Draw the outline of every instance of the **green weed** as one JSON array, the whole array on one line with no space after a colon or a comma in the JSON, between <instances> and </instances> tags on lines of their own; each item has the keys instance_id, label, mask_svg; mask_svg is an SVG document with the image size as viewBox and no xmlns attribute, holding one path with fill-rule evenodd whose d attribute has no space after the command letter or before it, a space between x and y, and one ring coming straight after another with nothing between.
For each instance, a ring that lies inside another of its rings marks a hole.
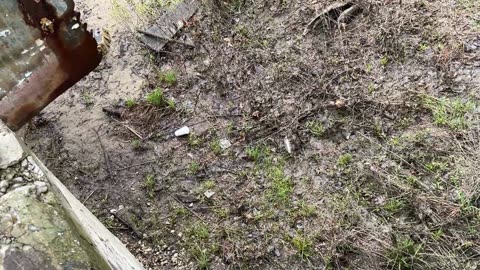
<instances>
[{"instance_id":1,"label":"green weed","mask_svg":"<svg viewBox=\"0 0 480 270\"><path fill-rule=\"evenodd\" d=\"M441 240L439 239L443 238L444 234L443 230L441 228L437 230L432 233L432 239L436 241Z\"/></svg>"},{"instance_id":2,"label":"green weed","mask_svg":"<svg viewBox=\"0 0 480 270\"><path fill-rule=\"evenodd\" d=\"M384 55L386 56L384 56L380 59L380 63L382 66L386 66L389 62L389 60L388 56Z\"/></svg>"},{"instance_id":3,"label":"green weed","mask_svg":"<svg viewBox=\"0 0 480 270\"><path fill-rule=\"evenodd\" d=\"M269 190L269 196L271 200L282 203L288 203L290 196L294 189L294 183L289 177L285 175L284 171L283 166L279 165L270 165L266 168L267 170L267 179L271 182L271 186Z\"/></svg>"},{"instance_id":4,"label":"green weed","mask_svg":"<svg viewBox=\"0 0 480 270\"><path fill-rule=\"evenodd\" d=\"M195 148L201 145L202 144L202 140L199 136L194 133L190 133L188 137L188 143L191 148Z\"/></svg>"},{"instance_id":5,"label":"green weed","mask_svg":"<svg viewBox=\"0 0 480 270\"><path fill-rule=\"evenodd\" d=\"M319 137L323 136L325 132L325 128L321 122L317 121L310 121L306 123L306 126L310 133L315 136L318 137Z\"/></svg>"},{"instance_id":6,"label":"green weed","mask_svg":"<svg viewBox=\"0 0 480 270\"><path fill-rule=\"evenodd\" d=\"M342 154L338 159L337 164L339 167L344 167L348 166L351 162L353 158L351 154L347 153L346 154Z\"/></svg>"},{"instance_id":7,"label":"green weed","mask_svg":"<svg viewBox=\"0 0 480 270\"><path fill-rule=\"evenodd\" d=\"M169 71L159 73L159 81L163 82L170 86L174 86L177 82L177 76L175 71L173 70L167 70Z\"/></svg>"},{"instance_id":8,"label":"green weed","mask_svg":"<svg viewBox=\"0 0 480 270\"><path fill-rule=\"evenodd\" d=\"M194 223L194 224L190 226L187 230L187 234L192 238L196 240L208 240L210 233L208 228L205 224L201 223Z\"/></svg>"},{"instance_id":9,"label":"green weed","mask_svg":"<svg viewBox=\"0 0 480 270\"><path fill-rule=\"evenodd\" d=\"M216 185L214 181L212 180L207 180L202 183L202 190L209 190L213 189Z\"/></svg>"},{"instance_id":10,"label":"green weed","mask_svg":"<svg viewBox=\"0 0 480 270\"><path fill-rule=\"evenodd\" d=\"M147 175L145 178L144 182L144 186L147 190L148 195L152 198L154 197L155 193L156 183L155 176L153 175Z\"/></svg>"},{"instance_id":11,"label":"green weed","mask_svg":"<svg viewBox=\"0 0 480 270\"><path fill-rule=\"evenodd\" d=\"M392 214L398 213L400 211L405 207L405 205L404 201L397 199L389 199L387 203L382 208Z\"/></svg>"},{"instance_id":12,"label":"green weed","mask_svg":"<svg viewBox=\"0 0 480 270\"><path fill-rule=\"evenodd\" d=\"M157 107L161 107L161 106L165 105L165 97L163 92L160 88L156 88L156 89L149 93L146 98L149 103Z\"/></svg>"},{"instance_id":13,"label":"green weed","mask_svg":"<svg viewBox=\"0 0 480 270\"><path fill-rule=\"evenodd\" d=\"M138 150L141 149L141 144L140 140L136 139L134 140L132 140L131 145L134 150Z\"/></svg>"},{"instance_id":14,"label":"green weed","mask_svg":"<svg viewBox=\"0 0 480 270\"><path fill-rule=\"evenodd\" d=\"M92 107L90 106L94 105L94 100L92 96L88 93L84 91L85 92L82 92L81 96L83 104L87 107Z\"/></svg>"},{"instance_id":15,"label":"green weed","mask_svg":"<svg viewBox=\"0 0 480 270\"><path fill-rule=\"evenodd\" d=\"M431 162L426 164L425 167L430 172L438 174L446 171L448 165L449 164L445 162L435 161L435 160Z\"/></svg>"},{"instance_id":16,"label":"green weed","mask_svg":"<svg viewBox=\"0 0 480 270\"><path fill-rule=\"evenodd\" d=\"M302 235L297 234L297 235L292 238L291 242L293 246L296 250L299 257L303 259L306 259L311 256L312 252L313 245L312 241L308 238Z\"/></svg>"},{"instance_id":17,"label":"green weed","mask_svg":"<svg viewBox=\"0 0 480 270\"><path fill-rule=\"evenodd\" d=\"M316 212L316 208L314 205L310 205L303 201L301 201L299 205L299 207L298 214L303 217L309 217L314 216Z\"/></svg>"},{"instance_id":18,"label":"green weed","mask_svg":"<svg viewBox=\"0 0 480 270\"><path fill-rule=\"evenodd\" d=\"M373 65L371 63L367 63L369 64L366 64L365 68L365 72L367 73L371 73L373 69Z\"/></svg>"},{"instance_id":19,"label":"green weed","mask_svg":"<svg viewBox=\"0 0 480 270\"><path fill-rule=\"evenodd\" d=\"M176 104L174 99L171 98L166 101L167 105L170 109L175 110L176 108Z\"/></svg>"},{"instance_id":20,"label":"green weed","mask_svg":"<svg viewBox=\"0 0 480 270\"><path fill-rule=\"evenodd\" d=\"M178 217L182 217L187 216L189 212L183 207L177 207L172 210L172 211L174 215L174 216Z\"/></svg>"},{"instance_id":21,"label":"green weed","mask_svg":"<svg viewBox=\"0 0 480 270\"><path fill-rule=\"evenodd\" d=\"M246 149L246 154L248 158L256 162L263 160L268 159L270 154L270 149L267 147L262 145L258 145L254 147L250 147Z\"/></svg>"},{"instance_id":22,"label":"green weed","mask_svg":"<svg viewBox=\"0 0 480 270\"><path fill-rule=\"evenodd\" d=\"M125 106L129 109L130 109L136 106L137 105L137 101L133 99L127 99L125 102Z\"/></svg>"},{"instance_id":23,"label":"green weed","mask_svg":"<svg viewBox=\"0 0 480 270\"><path fill-rule=\"evenodd\" d=\"M189 170L192 175L194 175L198 173L200 169L200 164L194 161L195 162L192 162L189 166Z\"/></svg>"},{"instance_id":24,"label":"green weed","mask_svg":"<svg viewBox=\"0 0 480 270\"><path fill-rule=\"evenodd\" d=\"M216 139L210 143L210 148L214 154L219 155L222 153L222 148L220 142L220 140L218 139Z\"/></svg>"},{"instance_id":25,"label":"green weed","mask_svg":"<svg viewBox=\"0 0 480 270\"><path fill-rule=\"evenodd\" d=\"M397 242L394 247L393 247L387 252L386 256L388 260L388 265L389 269L402 270L408 270L415 269L415 264L419 259L419 252L422 248L422 244L415 244L415 242L409 238L407 238Z\"/></svg>"},{"instance_id":26,"label":"green weed","mask_svg":"<svg viewBox=\"0 0 480 270\"><path fill-rule=\"evenodd\" d=\"M476 107L475 102L469 100L467 101L463 101L459 99L453 99L441 98L439 99L428 96L424 98L423 102L426 107L431 110L435 123L440 126L445 126L455 130L467 129L471 125L470 116L474 111Z\"/></svg>"}]
</instances>

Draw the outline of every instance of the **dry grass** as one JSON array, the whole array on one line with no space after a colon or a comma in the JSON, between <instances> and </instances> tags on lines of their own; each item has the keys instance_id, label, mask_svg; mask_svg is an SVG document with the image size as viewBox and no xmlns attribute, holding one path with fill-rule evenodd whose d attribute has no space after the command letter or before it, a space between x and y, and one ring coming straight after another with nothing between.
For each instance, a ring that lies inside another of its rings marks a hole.
<instances>
[{"instance_id":1,"label":"dry grass","mask_svg":"<svg viewBox=\"0 0 480 270\"><path fill-rule=\"evenodd\" d=\"M467 91L449 91L469 87L468 81L455 80L454 67L461 67L465 58L459 43L472 37L470 30L453 31L458 24L472 23L468 18L460 16L478 8L475 2L470 9L455 6L452 1L413 1L359 1L364 11L343 29L334 26L317 29L302 38L301 31L316 8L320 10L332 1L311 4L306 1L274 3L266 1L222 2L222 11L206 10L211 19L198 23L196 31L212 31L210 36L200 35L196 42L208 47L210 55L191 55L210 59L212 65L202 73L209 86L206 92L186 93L201 99L212 98L234 108L232 100L243 105L242 114L235 122L219 122L201 136L211 144L188 146L189 141L183 141L192 154L202 158L202 173L215 178L214 199L202 199L200 204L213 209L201 214L209 227L209 242L197 242L202 248L193 249L191 256L201 268L230 266L255 268L288 266L323 269L474 269L475 259L480 255L476 230L480 224L478 205L480 185L474 174L478 163L478 141L473 138L477 121L473 116L476 102ZM439 101L446 91L448 99L471 105L465 113L453 113L436 103L425 103L425 95ZM223 152L218 144L218 134L230 137L236 150ZM213 113L207 105L197 105L201 116L183 113L198 120ZM470 125L442 124L437 121L439 110L448 121L469 121ZM286 154L283 144L285 136L296 146L293 155ZM218 175L212 169L220 165L231 169ZM272 18L278 18L282 26L271 24ZM175 193L179 187L172 183L169 187ZM225 111L213 111L218 115L225 115ZM247 158L241 161L239 152ZM170 183L179 180L172 176Z\"/></svg>"},{"instance_id":2,"label":"dry grass","mask_svg":"<svg viewBox=\"0 0 480 270\"><path fill-rule=\"evenodd\" d=\"M154 153L159 165L146 168L143 175L155 175L155 182L118 175L118 181L129 185L136 180L149 196L137 197L121 204L131 204L145 215L138 227L149 237L142 243L160 255L164 253L163 245L180 252L190 268L219 269L476 269L480 255L478 229L480 225L480 183L477 176L480 151L478 142L478 72L472 69L479 57L479 52L465 53L462 46L478 36L478 14L480 5L473 0L433 1L410 0L396 1L358 0L363 12L343 28L331 23L302 36L306 24L320 11L335 1L210 1L204 2L204 10L183 30L191 33L198 49L190 50L172 44L168 48L177 54L159 56L155 63L166 64L157 70L175 70L175 80L159 79L156 71L146 86L145 93L160 87L167 89L164 100L175 100L176 107L149 105L142 99L125 111L121 118L147 139L142 144L147 150L134 154ZM186 124L194 131L188 138L172 138L173 131ZM159 267L160 259L155 256L145 256L153 268ZM221 145L222 138L233 144L225 150ZM285 149L285 141L292 143L292 154ZM163 267L174 268L179 265L169 264ZM126 131L121 137L134 136Z\"/></svg>"}]
</instances>

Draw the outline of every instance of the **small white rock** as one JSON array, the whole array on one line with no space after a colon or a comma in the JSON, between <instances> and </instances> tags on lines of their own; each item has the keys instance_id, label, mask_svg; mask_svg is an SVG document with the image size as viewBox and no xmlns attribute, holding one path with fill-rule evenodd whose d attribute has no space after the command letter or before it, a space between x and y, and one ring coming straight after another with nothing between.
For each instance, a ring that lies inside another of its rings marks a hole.
<instances>
[{"instance_id":1,"label":"small white rock","mask_svg":"<svg viewBox=\"0 0 480 270\"><path fill-rule=\"evenodd\" d=\"M11 180L13 183L23 183L24 181L22 177L17 177ZM1 184L0 186L1 188Z\"/></svg>"},{"instance_id":2,"label":"small white rock","mask_svg":"<svg viewBox=\"0 0 480 270\"><path fill-rule=\"evenodd\" d=\"M285 137L284 139L285 147L288 153L291 154L292 152L292 147L289 139L287 138L289 137Z\"/></svg>"},{"instance_id":3,"label":"small white rock","mask_svg":"<svg viewBox=\"0 0 480 270\"><path fill-rule=\"evenodd\" d=\"M175 136L178 137L184 136L190 134L190 128L187 126L185 126L181 128L175 132Z\"/></svg>"},{"instance_id":4,"label":"small white rock","mask_svg":"<svg viewBox=\"0 0 480 270\"><path fill-rule=\"evenodd\" d=\"M23 167L27 167L28 165L28 161L29 160L25 159L21 162L21 166Z\"/></svg>"},{"instance_id":5,"label":"small white rock","mask_svg":"<svg viewBox=\"0 0 480 270\"><path fill-rule=\"evenodd\" d=\"M4 189L8 188L9 184L6 180L2 180L4 181L0 181L0 189Z\"/></svg>"},{"instance_id":6,"label":"small white rock","mask_svg":"<svg viewBox=\"0 0 480 270\"><path fill-rule=\"evenodd\" d=\"M205 197L207 197L209 200L215 193L216 192L209 190L208 190L204 193Z\"/></svg>"},{"instance_id":7,"label":"small white rock","mask_svg":"<svg viewBox=\"0 0 480 270\"><path fill-rule=\"evenodd\" d=\"M47 192L48 191L48 187L45 185L46 186L41 186L37 187L36 191L36 195L39 196L42 194Z\"/></svg>"},{"instance_id":8,"label":"small white rock","mask_svg":"<svg viewBox=\"0 0 480 270\"><path fill-rule=\"evenodd\" d=\"M231 147L232 144L231 143L228 139L223 139L221 140L220 141L220 146L222 150L225 150Z\"/></svg>"}]
</instances>

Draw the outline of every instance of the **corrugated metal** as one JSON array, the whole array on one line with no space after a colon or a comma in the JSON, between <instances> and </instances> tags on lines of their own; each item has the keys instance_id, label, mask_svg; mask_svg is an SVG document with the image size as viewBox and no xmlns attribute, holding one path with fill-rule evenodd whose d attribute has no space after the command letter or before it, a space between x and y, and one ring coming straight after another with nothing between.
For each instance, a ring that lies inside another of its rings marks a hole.
<instances>
[{"instance_id":1,"label":"corrugated metal","mask_svg":"<svg viewBox=\"0 0 480 270\"><path fill-rule=\"evenodd\" d=\"M97 43L91 33L87 31L87 25L81 23L79 13L75 13L73 0L0 0L0 117L13 131L18 129L57 97L94 69L100 62L102 57L97 48Z\"/></svg>"}]
</instances>

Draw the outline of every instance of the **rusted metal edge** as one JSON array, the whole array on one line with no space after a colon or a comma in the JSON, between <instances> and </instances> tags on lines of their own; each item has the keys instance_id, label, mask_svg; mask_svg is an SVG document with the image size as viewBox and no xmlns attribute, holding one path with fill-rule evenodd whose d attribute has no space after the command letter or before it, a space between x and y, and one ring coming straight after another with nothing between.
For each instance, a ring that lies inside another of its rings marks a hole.
<instances>
[{"instance_id":1,"label":"rusted metal edge","mask_svg":"<svg viewBox=\"0 0 480 270\"><path fill-rule=\"evenodd\" d=\"M0 2L0 14L6 14L0 17L0 118L13 130L17 130L56 98L97 67L102 58L102 52L91 32L87 31L87 25L81 22L79 13L74 11L74 0L9 0Z\"/></svg>"}]
</instances>

